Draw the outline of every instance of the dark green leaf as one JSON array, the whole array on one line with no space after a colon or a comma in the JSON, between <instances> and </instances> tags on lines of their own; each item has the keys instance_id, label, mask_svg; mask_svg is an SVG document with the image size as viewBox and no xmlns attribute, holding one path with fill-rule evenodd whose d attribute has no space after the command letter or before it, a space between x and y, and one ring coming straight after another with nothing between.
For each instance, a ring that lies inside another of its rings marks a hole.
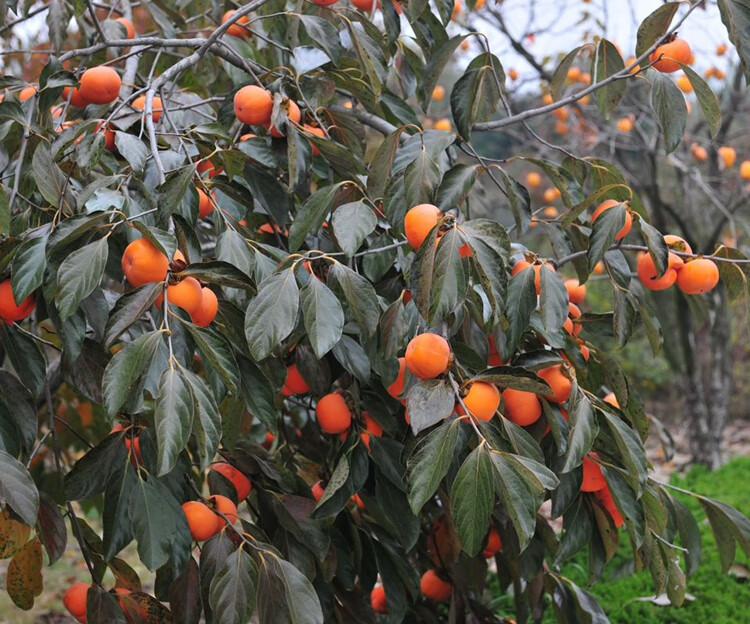
<instances>
[{"instance_id":1,"label":"dark green leaf","mask_svg":"<svg viewBox=\"0 0 750 624\"><path fill-rule=\"evenodd\" d=\"M104 342L107 347L111 346L125 330L140 320L142 316L146 313L163 289L162 284L158 282L152 282L121 296L117 301L109 317L105 331Z\"/></svg>"},{"instance_id":2,"label":"dark green leaf","mask_svg":"<svg viewBox=\"0 0 750 624\"><path fill-rule=\"evenodd\" d=\"M35 484L26 467L15 458L3 450L0 450L0 496L8 505L28 526L36 525L39 506L39 493Z\"/></svg>"},{"instance_id":3,"label":"dark green leaf","mask_svg":"<svg viewBox=\"0 0 750 624\"><path fill-rule=\"evenodd\" d=\"M195 408L195 399L190 384L179 368L174 368L171 364L164 372L159 385L159 393L156 398L155 405L154 419L156 431L158 452L157 463L158 476L163 476L172 470L175 466L179 455L186 445L191 431Z\"/></svg>"},{"instance_id":4,"label":"dark green leaf","mask_svg":"<svg viewBox=\"0 0 750 624\"><path fill-rule=\"evenodd\" d=\"M421 380L410 389L407 394L407 406L409 411L412 431L416 434L423 430L432 426L450 416L454 409L455 399L451 386L444 380L432 379L430 380Z\"/></svg>"},{"instance_id":5,"label":"dark green leaf","mask_svg":"<svg viewBox=\"0 0 750 624\"><path fill-rule=\"evenodd\" d=\"M238 548L227 557L218 567L211 583L209 592L211 609L216 622L231 624L245 624L252 613L255 603L258 569L255 563L248 553L242 548Z\"/></svg>"},{"instance_id":6,"label":"dark green leaf","mask_svg":"<svg viewBox=\"0 0 750 624\"><path fill-rule=\"evenodd\" d=\"M415 514L419 514L426 502L432 498L440 483L447 473L454 458L460 430L460 421L454 420L445 423L422 439L409 459L407 466L408 497L411 507Z\"/></svg>"},{"instance_id":7,"label":"dark green leaf","mask_svg":"<svg viewBox=\"0 0 750 624\"><path fill-rule=\"evenodd\" d=\"M336 262L330 267L328 278L329 285L339 297L343 296L347 303L351 312L365 335L371 335L376 331L380 313L380 305L374 289L370 282L348 267L341 263Z\"/></svg>"},{"instance_id":8,"label":"dark green leaf","mask_svg":"<svg viewBox=\"0 0 750 624\"><path fill-rule=\"evenodd\" d=\"M344 322L344 315L339 301L327 286L313 275L302 289L300 294L304 323L311 345L316 356L321 359L338 343L341 338Z\"/></svg>"},{"instance_id":9,"label":"dark green leaf","mask_svg":"<svg viewBox=\"0 0 750 624\"><path fill-rule=\"evenodd\" d=\"M333 231L340 248L349 257L354 255L368 235L372 233L378 223L372 208L362 201L358 201L341 205L334 211L331 222Z\"/></svg>"},{"instance_id":10,"label":"dark green leaf","mask_svg":"<svg viewBox=\"0 0 750 624\"><path fill-rule=\"evenodd\" d=\"M637 57L641 56L654 44L662 37L666 34L673 18L681 4L680 2L668 2L659 7L643 20L638 29L635 53Z\"/></svg>"},{"instance_id":11,"label":"dark green leaf","mask_svg":"<svg viewBox=\"0 0 750 624\"><path fill-rule=\"evenodd\" d=\"M82 301L98 286L101 281L107 261L109 249L106 236L72 252L61 264L57 276L56 300L58 313L63 320L71 316L79 307Z\"/></svg>"},{"instance_id":12,"label":"dark green leaf","mask_svg":"<svg viewBox=\"0 0 750 624\"><path fill-rule=\"evenodd\" d=\"M296 325L299 306L299 293L293 269L289 268L269 278L262 283L258 294L250 303L246 311L245 324L245 333L250 352L256 360L264 359L289 335Z\"/></svg>"},{"instance_id":13,"label":"dark green leaf","mask_svg":"<svg viewBox=\"0 0 750 624\"><path fill-rule=\"evenodd\" d=\"M452 511L457 531L460 537L463 548L469 556L474 556L480 552L488 531L495 495L492 463L485 445L479 445L467 458L461 466L452 484L451 493Z\"/></svg>"},{"instance_id":14,"label":"dark green leaf","mask_svg":"<svg viewBox=\"0 0 750 624\"><path fill-rule=\"evenodd\" d=\"M679 146L683 139L687 122L687 110L684 96L672 80L664 75L657 72L654 76L651 92L651 105L664 135L666 152L671 153Z\"/></svg>"},{"instance_id":15,"label":"dark green leaf","mask_svg":"<svg viewBox=\"0 0 750 624\"><path fill-rule=\"evenodd\" d=\"M45 253L48 235L42 235L25 241L19 246L14 255L11 267L11 287L15 302L22 301L42 285L45 269L47 265L47 259Z\"/></svg>"}]
</instances>

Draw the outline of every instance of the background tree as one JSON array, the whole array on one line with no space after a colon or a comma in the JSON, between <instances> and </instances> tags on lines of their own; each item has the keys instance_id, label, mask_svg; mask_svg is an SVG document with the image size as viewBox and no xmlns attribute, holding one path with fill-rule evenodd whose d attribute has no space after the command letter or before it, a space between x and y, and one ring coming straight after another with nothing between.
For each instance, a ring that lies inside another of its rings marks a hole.
<instances>
[{"instance_id":1,"label":"background tree","mask_svg":"<svg viewBox=\"0 0 750 624\"><path fill-rule=\"evenodd\" d=\"M697 524L677 494L698 499L716 536L725 571L732 564L737 546L750 555L750 521L730 506L661 482L650 475L643 444L650 427L637 392L597 338L610 331L624 345L638 317L656 350L662 338L644 289L668 284L700 302L718 291L745 293L745 255L723 247L710 257L651 225L635 185L609 161L560 149L541 159L539 145L550 145L526 122L592 98L605 118L623 99L640 96L629 84L643 77L669 154L681 143L687 117L683 97L667 73L673 66L686 72L709 128L719 125L720 109L708 86L687 66L686 42L674 42L675 32L700 4L664 3L641 24L632 63L604 38L591 45L591 85L563 94L576 49L551 74L551 100L518 112L505 95L505 73L486 36L450 24L463 10L449 1L347 5L256 0L240 7L161 3L7 5L16 16L3 27L9 46L0 115L5 158L0 196L0 312L4 369L0 370L0 522L8 592L19 608L30 609L42 589L44 553L51 564L65 551L69 523L91 577L71 585L62 602L79 622L258 622L503 621L485 594L491 558L501 589L512 588L518 621L539 620L549 608L560 622L608 621L592 595L563 575L559 564L588 545L592 582L627 535L636 567L650 569L657 591L679 606L701 555ZM530 250L517 241L533 224L531 194L511 173L518 162L530 169L524 183L533 190L547 175L566 208L561 228L549 228L549 247ZM426 130L422 121L447 64L470 37L482 47L450 91L451 120ZM486 156L471 143L474 135L519 126L532 136L507 160ZM582 315L588 277L599 270L612 284L612 312ZM15 49L39 16L46 16L52 51ZM734 1L720 6L740 56L749 48ZM134 540L141 562L155 575L152 592L120 554ZM101 528L87 522L90 509L101 511ZM561 277L570 265L579 282ZM630 279L636 251L639 280Z\"/></svg>"}]
</instances>

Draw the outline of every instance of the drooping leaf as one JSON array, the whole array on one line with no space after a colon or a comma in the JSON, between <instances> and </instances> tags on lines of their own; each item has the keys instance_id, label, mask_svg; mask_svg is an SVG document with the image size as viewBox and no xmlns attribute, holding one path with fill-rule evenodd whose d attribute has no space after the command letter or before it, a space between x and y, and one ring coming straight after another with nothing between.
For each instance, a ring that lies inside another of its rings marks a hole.
<instances>
[{"instance_id":1,"label":"drooping leaf","mask_svg":"<svg viewBox=\"0 0 750 624\"><path fill-rule=\"evenodd\" d=\"M300 297L305 328L313 350L318 358L322 358L340 341L344 324L344 315L339 301L327 286L320 280L313 276L301 290Z\"/></svg>"},{"instance_id":2,"label":"drooping leaf","mask_svg":"<svg viewBox=\"0 0 750 624\"><path fill-rule=\"evenodd\" d=\"M69 317L77 310L84 298L88 296L100 283L105 269L109 251L107 238L105 237L89 244L71 253L61 264L57 276L56 300L58 313L63 320Z\"/></svg>"},{"instance_id":3,"label":"drooping leaf","mask_svg":"<svg viewBox=\"0 0 750 624\"><path fill-rule=\"evenodd\" d=\"M675 151L683 139L687 122L687 110L684 96L672 80L657 72L654 77L651 92L651 106L656 116L664 136L665 146L667 153Z\"/></svg>"},{"instance_id":4,"label":"drooping leaf","mask_svg":"<svg viewBox=\"0 0 750 624\"><path fill-rule=\"evenodd\" d=\"M25 466L5 451L0 450L0 496L27 525L32 526L36 524L39 507L39 493L33 480Z\"/></svg>"},{"instance_id":5,"label":"drooping leaf","mask_svg":"<svg viewBox=\"0 0 750 624\"><path fill-rule=\"evenodd\" d=\"M409 502L414 513L418 514L424 505L434 494L440 483L447 473L455 454L460 428L459 420L454 420L443 424L421 440L419 445L408 460L407 477Z\"/></svg>"},{"instance_id":6,"label":"drooping leaf","mask_svg":"<svg viewBox=\"0 0 750 624\"><path fill-rule=\"evenodd\" d=\"M495 493L492 462L485 445L479 445L465 460L454 479L451 491L452 511L457 531L460 537L463 548L469 556L474 556L480 552L488 531Z\"/></svg>"},{"instance_id":7,"label":"drooping leaf","mask_svg":"<svg viewBox=\"0 0 750 624\"><path fill-rule=\"evenodd\" d=\"M195 398L191 386L180 368L171 366L163 372L159 386L159 393L156 398L155 405L154 419L156 431L158 452L157 465L158 476L163 476L169 472L175 467L178 456L186 445L191 431L195 408Z\"/></svg>"},{"instance_id":8,"label":"drooping leaf","mask_svg":"<svg viewBox=\"0 0 750 624\"><path fill-rule=\"evenodd\" d=\"M230 624L245 624L252 613L255 604L256 586L258 574L258 567L248 553L242 548L238 548L227 557L217 569L210 586L209 594L210 604L215 621Z\"/></svg>"},{"instance_id":9,"label":"drooping leaf","mask_svg":"<svg viewBox=\"0 0 750 624\"><path fill-rule=\"evenodd\" d=\"M287 269L263 281L258 294L250 303L247 309L245 320L245 333L251 355L257 360L265 359L291 332L296 324L299 307L299 289L292 269Z\"/></svg>"}]
</instances>

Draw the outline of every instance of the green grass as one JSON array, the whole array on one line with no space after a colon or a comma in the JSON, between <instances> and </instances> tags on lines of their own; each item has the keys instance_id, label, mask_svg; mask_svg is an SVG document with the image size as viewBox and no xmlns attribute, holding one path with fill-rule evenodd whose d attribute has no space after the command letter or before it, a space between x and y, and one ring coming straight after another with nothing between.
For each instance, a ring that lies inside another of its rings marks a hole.
<instances>
[{"instance_id":1,"label":"green grass","mask_svg":"<svg viewBox=\"0 0 750 624\"><path fill-rule=\"evenodd\" d=\"M652 578L647 571L624 576L616 570L627 567L630 546L626 536L622 535L620 551L606 569L603 578L588 589L598 600L613 623L662 624L692 624L706 622L713 624L741 624L750 621L750 581L722 573L713 535L697 501L689 497L680 497L697 517L701 533L702 553L701 565L693 577L688 579L687 592L695 597L695 601L686 601L682 607L658 606L650 602L637 601L638 598L653 596ZM750 457L735 458L718 471L712 473L700 467L693 468L686 477L673 477L672 481L675 485L731 505L746 515L750 515ZM563 566L562 573L584 588L588 579L587 557L584 552ZM505 615L512 610L512 601L504 596L499 602L502 611ZM738 546L735 562L748 566L748 560ZM547 609L543 622L555 622L551 609Z\"/></svg>"}]
</instances>

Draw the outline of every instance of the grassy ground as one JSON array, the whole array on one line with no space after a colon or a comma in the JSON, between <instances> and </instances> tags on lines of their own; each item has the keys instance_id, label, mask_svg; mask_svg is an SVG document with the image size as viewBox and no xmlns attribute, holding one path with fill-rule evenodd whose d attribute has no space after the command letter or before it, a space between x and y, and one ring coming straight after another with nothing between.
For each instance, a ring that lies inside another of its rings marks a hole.
<instances>
[{"instance_id":1,"label":"grassy ground","mask_svg":"<svg viewBox=\"0 0 750 624\"><path fill-rule=\"evenodd\" d=\"M658 606L649 601L638 601L639 598L654 596L650 573L624 574L620 571L628 568L628 539L622 539L620 551L609 565L602 580L589 589L597 598L614 624L634 623L641 624L694 624L700 622L715 624L744 624L750 621L750 580L722 573L714 540L709 526L696 501L685 497L683 501L698 516L702 540L702 562L696 574L688 580L687 592L696 598L687 602L680 608L669 606ZM711 473L702 468L693 468L685 478L673 477L673 483L687 489L730 504L746 515L750 515L750 457L741 457L731 461L720 470ZM588 577L587 558L584 553L563 566L562 573L584 588ZM512 600L504 597L500 602L500 610L504 615L512 611ZM750 563L738 547L736 563L746 567ZM549 608L544 619L545 624L555 621Z\"/></svg>"}]
</instances>

